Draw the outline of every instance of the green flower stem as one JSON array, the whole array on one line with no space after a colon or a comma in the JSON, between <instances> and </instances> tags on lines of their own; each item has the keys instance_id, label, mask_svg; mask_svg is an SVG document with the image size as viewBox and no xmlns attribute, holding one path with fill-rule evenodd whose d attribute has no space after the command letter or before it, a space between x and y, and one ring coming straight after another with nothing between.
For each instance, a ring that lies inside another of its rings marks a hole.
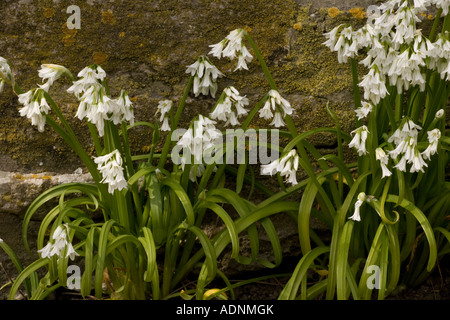
<instances>
[{"instance_id":1,"label":"green flower stem","mask_svg":"<svg viewBox=\"0 0 450 320\"><path fill-rule=\"evenodd\" d=\"M245 36L247 40L252 48L258 60L267 80L268 80L271 89L278 91L278 89L274 80L256 44L250 35L245 31ZM300 141L297 145L297 150L302 158L303 158L304 162L308 167L308 169L312 170L312 166L303 145ZM288 129L294 139L298 134L297 129L290 115L286 115L285 119ZM257 110L254 110L255 114Z\"/></svg>"},{"instance_id":2,"label":"green flower stem","mask_svg":"<svg viewBox=\"0 0 450 320\"><path fill-rule=\"evenodd\" d=\"M361 107L361 99L359 85L359 79L357 65L357 61L353 58L350 60L351 62L352 82L353 86L354 108L357 109Z\"/></svg>"},{"instance_id":3,"label":"green flower stem","mask_svg":"<svg viewBox=\"0 0 450 320\"><path fill-rule=\"evenodd\" d=\"M171 121L171 131L166 138L165 143L162 150L158 165L159 168L163 168L166 162L171 146L172 146L171 135L178 125L180 119L183 113L184 108L185 104L193 83L194 77L195 76L191 76L185 89L184 93L180 102L178 106L177 111L174 117Z\"/></svg>"},{"instance_id":4,"label":"green flower stem","mask_svg":"<svg viewBox=\"0 0 450 320\"><path fill-rule=\"evenodd\" d=\"M441 8L439 8L435 18L434 21L431 32L430 31L429 40L432 42L434 42L437 28L439 24L440 18L443 11L443 9Z\"/></svg>"}]
</instances>

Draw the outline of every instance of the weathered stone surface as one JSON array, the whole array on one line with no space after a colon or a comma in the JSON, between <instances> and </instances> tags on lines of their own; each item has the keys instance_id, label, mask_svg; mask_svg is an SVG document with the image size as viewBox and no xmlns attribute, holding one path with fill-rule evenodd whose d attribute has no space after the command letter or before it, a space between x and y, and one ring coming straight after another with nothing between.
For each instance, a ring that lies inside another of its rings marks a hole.
<instances>
[{"instance_id":1,"label":"weathered stone surface","mask_svg":"<svg viewBox=\"0 0 450 320\"><path fill-rule=\"evenodd\" d=\"M14 214L23 217L30 203L43 192L54 186L61 184L74 182L91 183L93 182L90 174L83 174L82 169L80 168L73 173L69 174L55 174L51 173L27 174L16 173L0 171L0 212ZM39 219L39 217L34 218Z\"/></svg>"},{"instance_id":2,"label":"weathered stone surface","mask_svg":"<svg viewBox=\"0 0 450 320\"><path fill-rule=\"evenodd\" d=\"M281 92L291 101L296 110L295 121L301 131L320 125L332 125L324 107L328 101L341 118L345 129L349 127L353 117L348 66L337 65L335 56L321 44L324 40L322 34L341 22L360 23L358 16L349 12L353 6L364 8L375 1L234 1L119 1L83 1L75 3L81 8L81 29L67 29L67 20L70 15L66 11L69 4L63 1L5 1L1 7L0 55L13 63L17 81L25 91L34 88L40 81L36 72L42 63L54 63L64 65L75 74L87 65L98 63L107 71L113 95L123 89L127 90L135 104L136 120L153 120L158 100L168 98L176 101L180 98L187 80L185 69L198 55L207 54L210 45L222 40L233 28L244 27L249 29L264 56ZM45 133L39 133L27 120L19 116L17 99L9 88L0 95L0 169L5 171L38 172L48 171L62 173L74 171L81 164L61 139L48 128ZM250 71L232 72L237 62L211 58L227 76L219 82L219 91L231 83L248 97L253 105L266 93L269 88L256 60L249 65ZM70 83L64 78L50 92L88 150L92 151L89 135L84 123L73 117L77 107L76 99L65 92ZM183 126L197 113L207 114L214 102L212 98L191 96L183 116ZM151 134L144 129L135 129L131 135L133 149L138 153L151 143ZM333 137L318 138L321 144L333 145ZM253 126L268 125L255 119ZM335 5L341 10L328 11Z\"/></svg>"}]
</instances>

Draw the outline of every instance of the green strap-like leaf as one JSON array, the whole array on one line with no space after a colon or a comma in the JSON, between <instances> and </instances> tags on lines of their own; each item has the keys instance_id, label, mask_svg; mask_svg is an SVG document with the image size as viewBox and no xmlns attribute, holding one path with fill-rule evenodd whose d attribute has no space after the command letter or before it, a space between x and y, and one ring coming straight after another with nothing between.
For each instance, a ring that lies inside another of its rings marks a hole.
<instances>
[{"instance_id":1,"label":"green strap-like leaf","mask_svg":"<svg viewBox=\"0 0 450 320\"><path fill-rule=\"evenodd\" d=\"M421 226L426 236L429 246L429 257L427 266L427 270L430 271L432 270L436 262L437 254L437 248L433 230L427 218L422 211L418 208L411 202L405 199L398 203L398 196L394 195L388 195L386 202L396 203L412 214Z\"/></svg>"}]
</instances>

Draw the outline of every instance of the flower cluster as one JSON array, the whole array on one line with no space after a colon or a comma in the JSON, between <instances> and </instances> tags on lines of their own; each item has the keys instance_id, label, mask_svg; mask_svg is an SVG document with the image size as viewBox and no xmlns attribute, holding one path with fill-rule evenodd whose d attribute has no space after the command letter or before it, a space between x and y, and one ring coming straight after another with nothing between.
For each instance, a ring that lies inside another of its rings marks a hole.
<instances>
[{"instance_id":1,"label":"flower cluster","mask_svg":"<svg viewBox=\"0 0 450 320\"><path fill-rule=\"evenodd\" d=\"M127 94L122 90L118 99L112 99L106 94L106 89L102 83L107 74L100 66L94 65L85 68L79 72L78 76L80 79L73 82L73 84L67 91L74 94L78 98L80 102L76 115L81 120L85 118L97 127L100 136L104 136L104 121L109 120L114 122L114 124L118 124L124 121L129 121L132 125L134 122L134 115L131 102Z\"/></svg>"},{"instance_id":2,"label":"flower cluster","mask_svg":"<svg viewBox=\"0 0 450 320\"><path fill-rule=\"evenodd\" d=\"M220 120L226 122L225 125L229 124L233 126L240 124L238 120L239 117L247 114L248 112L244 107L249 104L249 100L244 96L240 96L238 91L232 86L228 86L230 87L225 88L223 93L224 95L223 99L219 100L212 113L210 113L210 118L216 120Z\"/></svg>"},{"instance_id":3,"label":"flower cluster","mask_svg":"<svg viewBox=\"0 0 450 320\"><path fill-rule=\"evenodd\" d=\"M368 23L358 30L353 30L351 26L340 25L324 35L328 40L322 43L338 54L338 62L346 63L349 58L355 58L361 49L366 49L367 57L360 62L370 70L363 78L359 85L364 89L364 98L375 105L388 94L386 86L395 86L399 94L413 86L418 86L421 91L425 90L425 66L438 71L443 79L450 79L450 45L447 33L438 35L438 41L432 42L423 35L421 29L417 28L417 23L421 21L418 16L428 5L434 5L448 11L448 1L434 0L423 0L411 2L402 0L391 0L379 6L380 14L371 18L372 23Z\"/></svg>"},{"instance_id":4,"label":"flower cluster","mask_svg":"<svg viewBox=\"0 0 450 320\"><path fill-rule=\"evenodd\" d=\"M260 119L261 118L268 120L274 118L270 124L276 127L280 127L285 126L284 120L283 119L287 114L290 115L293 113L293 109L288 101L281 96L277 90L271 89L266 97L268 97L264 105L264 107L259 110ZM275 114L274 116L273 111Z\"/></svg>"},{"instance_id":5,"label":"flower cluster","mask_svg":"<svg viewBox=\"0 0 450 320\"><path fill-rule=\"evenodd\" d=\"M290 185L295 185L298 183L296 177L297 171L299 167L299 163L300 159L298 154L296 150L292 149L291 151L284 156L266 165L261 165L261 175L273 175L280 172L280 176L285 177L285 182L292 184Z\"/></svg>"},{"instance_id":6,"label":"flower cluster","mask_svg":"<svg viewBox=\"0 0 450 320\"><path fill-rule=\"evenodd\" d=\"M120 191L123 189L127 189L127 182L124 178L123 169L122 163L123 165L122 157L117 149L112 152L103 156L95 157L94 162L98 165L98 169L101 174L103 178L100 182L108 184L108 192L113 194L116 189Z\"/></svg>"},{"instance_id":7,"label":"flower cluster","mask_svg":"<svg viewBox=\"0 0 450 320\"><path fill-rule=\"evenodd\" d=\"M45 97L45 92L47 92L52 84L64 74L71 74L65 67L52 64L43 64L39 72L39 77L43 79L43 81L48 80L44 85L37 85L40 87L18 95L18 101L24 106L18 110L20 115L26 117L31 120L32 124L33 125L37 126L39 131L43 132L45 127L46 119L45 115L51 110ZM0 91L4 81L4 77L8 78L10 82L12 79L11 69L4 59L0 57L0 78L3 78L0 82Z\"/></svg>"},{"instance_id":8,"label":"flower cluster","mask_svg":"<svg viewBox=\"0 0 450 320\"><path fill-rule=\"evenodd\" d=\"M163 131L170 131L171 129L170 125L169 124L169 113L174 103L170 100L161 100L163 101L159 101L156 114L160 113L160 119L159 119L162 124L161 129Z\"/></svg>"},{"instance_id":9,"label":"flower cluster","mask_svg":"<svg viewBox=\"0 0 450 320\"><path fill-rule=\"evenodd\" d=\"M42 259L47 257L50 258L53 256L63 257L63 253L65 252L65 258L69 257L72 260L74 260L76 256L80 256L74 249L72 245L68 240L69 226L67 224L59 225L54 232L51 238L51 242L49 241L46 246L37 251L41 254Z\"/></svg>"},{"instance_id":10,"label":"flower cluster","mask_svg":"<svg viewBox=\"0 0 450 320\"><path fill-rule=\"evenodd\" d=\"M222 77L223 73L218 70L210 61L206 56L200 56L196 61L196 62L188 66L186 72L190 74L194 77L193 87L193 91L196 97L201 94L206 95L210 94L214 98L217 91L217 78Z\"/></svg>"},{"instance_id":11,"label":"flower cluster","mask_svg":"<svg viewBox=\"0 0 450 320\"><path fill-rule=\"evenodd\" d=\"M226 57L232 60L238 56L238 64L235 70L245 69L248 70L247 62L248 63L252 62L253 57L242 41L245 35L246 31L243 29L236 29L231 31L227 37L218 43L210 46L212 48L209 53L218 58Z\"/></svg>"},{"instance_id":12,"label":"flower cluster","mask_svg":"<svg viewBox=\"0 0 450 320\"><path fill-rule=\"evenodd\" d=\"M206 117L199 115L197 119L191 125L181 137L177 143L177 145L183 149L183 155L180 159L182 169L184 170L186 164L196 164L191 168L190 175L190 180L195 182L195 177L200 177L203 173L205 169L203 162L205 154L212 154L217 150L216 145L218 141L222 141L222 134L215 126L216 122Z\"/></svg>"},{"instance_id":13,"label":"flower cluster","mask_svg":"<svg viewBox=\"0 0 450 320\"><path fill-rule=\"evenodd\" d=\"M419 171L424 172L423 167L427 167L427 165L418 149L417 142L418 133L421 128L412 121L405 118L402 125L399 127L389 139L388 142L395 144L395 149L388 152L393 159L397 159L400 154L402 157L394 167L401 171L406 172L406 164L412 164L409 172L417 172ZM429 159L431 152L435 153L434 146L437 148L437 139L432 147L427 151L426 155ZM431 136L435 136L432 133Z\"/></svg>"},{"instance_id":14,"label":"flower cluster","mask_svg":"<svg viewBox=\"0 0 450 320\"><path fill-rule=\"evenodd\" d=\"M50 110L47 100L45 98L43 89L37 88L39 89L31 90L27 92L18 95L18 101L24 106L19 109L19 113L22 117L26 117L31 120L32 125L34 125L38 127L39 132L43 132L45 127L46 119L46 115Z\"/></svg>"}]
</instances>

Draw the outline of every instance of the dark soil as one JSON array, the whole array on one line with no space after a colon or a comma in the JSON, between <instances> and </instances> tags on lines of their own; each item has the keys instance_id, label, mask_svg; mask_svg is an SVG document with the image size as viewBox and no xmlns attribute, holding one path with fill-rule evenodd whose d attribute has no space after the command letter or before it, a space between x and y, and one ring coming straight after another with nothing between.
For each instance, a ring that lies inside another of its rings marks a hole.
<instances>
[{"instance_id":1,"label":"dark soil","mask_svg":"<svg viewBox=\"0 0 450 320\"><path fill-rule=\"evenodd\" d=\"M416 288L407 288L401 285L399 287L399 292L394 295L387 296L385 300L450 300L450 257L447 258L439 264L439 268L436 268L427 280L423 284ZM284 286L288 278L277 278L262 281L257 283L246 285L235 289L236 300L276 300Z\"/></svg>"}]
</instances>

